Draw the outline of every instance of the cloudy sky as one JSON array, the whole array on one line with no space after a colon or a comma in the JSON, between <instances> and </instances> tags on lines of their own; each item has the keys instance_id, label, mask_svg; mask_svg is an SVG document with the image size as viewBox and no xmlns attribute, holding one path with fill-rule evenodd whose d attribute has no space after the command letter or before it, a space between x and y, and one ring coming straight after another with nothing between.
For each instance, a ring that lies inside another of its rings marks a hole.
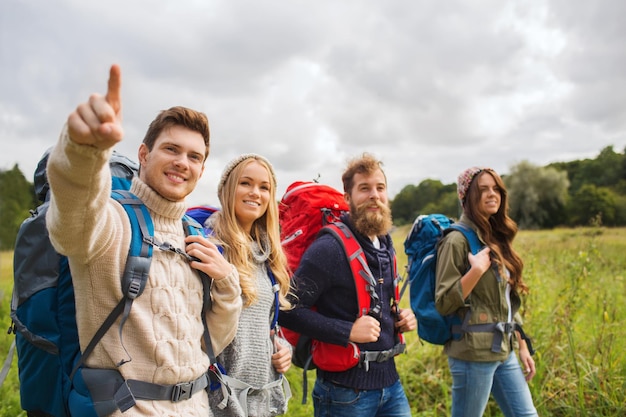
<instances>
[{"instance_id":1,"label":"cloudy sky","mask_svg":"<svg viewBox=\"0 0 626 417\"><path fill-rule=\"evenodd\" d=\"M367 150L384 161L391 197L405 186L430 178L452 183L459 172L470 165L488 165L505 174L522 159L541 166L551 162L595 157L608 144L621 153L626 145L626 3L622 0L575 1L569 0L410 0L319 0L315 1L191 0L1 0L0 5L0 169L11 169L16 162L29 179L41 154L55 142L68 114L93 92L104 93L110 65L117 62L122 68L125 139L117 149L136 160L136 151L148 124L160 110L180 104L206 112L209 117L212 135L211 153L199 189L190 196L190 204L217 203L215 188L223 166L236 155L247 152L261 153L272 161L279 177L278 196L294 180L311 180L319 176L321 181L340 188L340 176L347 159Z\"/></svg>"}]
</instances>

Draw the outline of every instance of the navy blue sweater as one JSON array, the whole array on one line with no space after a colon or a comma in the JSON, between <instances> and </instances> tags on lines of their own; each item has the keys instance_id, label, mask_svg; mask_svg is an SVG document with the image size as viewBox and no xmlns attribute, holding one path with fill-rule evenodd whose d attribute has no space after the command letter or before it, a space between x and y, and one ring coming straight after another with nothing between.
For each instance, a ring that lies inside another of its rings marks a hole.
<instances>
[{"instance_id":1,"label":"navy blue sweater","mask_svg":"<svg viewBox=\"0 0 626 417\"><path fill-rule=\"evenodd\" d=\"M292 301L295 305L294 310L280 312L279 321L282 326L321 341L347 346L353 323L358 316L358 305L355 285L350 266L340 242L331 234L322 234L311 245L304 254L292 282L294 297ZM382 282L375 287L382 303L381 334L377 342L358 345L361 350L378 351L390 349L395 345L395 317L390 310L394 295L393 268L394 249L389 235L379 237L381 248L377 250L368 238L357 232L347 216L341 219L349 226L364 250L369 267L376 280L382 278ZM399 379L393 359L380 363L370 363L369 372L358 366L343 372L332 372L317 370L318 377L348 387L358 389L379 389L390 386ZM311 306L317 306L317 311L311 310Z\"/></svg>"}]
</instances>

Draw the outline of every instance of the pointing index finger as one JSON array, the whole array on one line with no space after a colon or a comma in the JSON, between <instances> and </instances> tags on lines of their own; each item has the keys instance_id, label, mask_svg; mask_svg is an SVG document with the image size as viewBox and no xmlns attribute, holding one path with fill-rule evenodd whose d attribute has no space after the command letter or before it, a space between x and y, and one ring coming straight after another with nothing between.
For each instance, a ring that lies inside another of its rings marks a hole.
<instances>
[{"instance_id":1,"label":"pointing index finger","mask_svg":"<svg viewBox=\"0 0 626 417\"><path fill-rule=\"evenodd\" d=\"M116 64L111 66L106 97L106 100L113 109L118 117L121 109L121 71L120 67Z\"/></svg>"}]
</instances>

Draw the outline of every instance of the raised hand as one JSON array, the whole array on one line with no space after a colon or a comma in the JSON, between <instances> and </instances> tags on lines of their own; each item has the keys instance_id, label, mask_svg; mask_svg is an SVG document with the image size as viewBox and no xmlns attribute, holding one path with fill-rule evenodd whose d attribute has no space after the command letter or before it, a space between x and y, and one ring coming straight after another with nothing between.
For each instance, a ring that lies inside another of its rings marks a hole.
<instances>
[{"instance_id":1,"label":"raised hand","mask_svg":"<svg viewBox=\"0 0 626 417\"><path fill-rule=\"evenodd\" d=\"M80 104L77 108L68 118L68 130L71 140L79 144L93 146L100 149L109 149L123 139L123 131L121 123L121 71L118 65L111 66L106 95L92 94L87 102Z\"/></svg>"}]
</instances>

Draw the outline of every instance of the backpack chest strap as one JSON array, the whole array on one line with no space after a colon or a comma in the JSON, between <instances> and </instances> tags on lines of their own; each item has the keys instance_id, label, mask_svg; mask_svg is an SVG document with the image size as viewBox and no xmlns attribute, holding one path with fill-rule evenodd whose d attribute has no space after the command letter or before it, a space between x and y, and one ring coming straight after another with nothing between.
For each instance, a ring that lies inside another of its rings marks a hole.
<instances>
[{"instance_id":1,"label":"backpack chest strap","mask_svg":"<svg viewBox=\"0 0 626 417\"><path fill-rule=\"evenodd\" d=\"M366 371L370 370L369 369L369 362L384 362L393 358L397 355L402 353L405 351L406 345L403 343L398 343L392 348L382 351L361 351L360 356L360 365L364 366Z\"/></svg>"}]
</instances>

